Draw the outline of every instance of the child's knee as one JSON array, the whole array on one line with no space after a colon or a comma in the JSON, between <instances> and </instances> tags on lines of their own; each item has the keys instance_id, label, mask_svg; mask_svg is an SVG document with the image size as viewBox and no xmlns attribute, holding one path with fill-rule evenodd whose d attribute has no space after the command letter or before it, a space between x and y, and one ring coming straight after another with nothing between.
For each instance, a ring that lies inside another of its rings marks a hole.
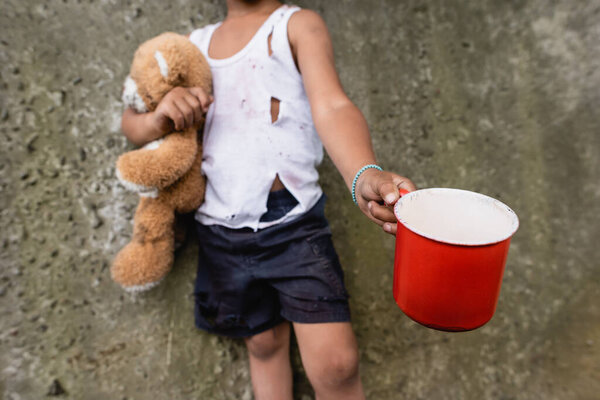
<instances>
[{"instance_id":1,"label":"child's knee","mask_svg":"<svg viewBox=\"0 0 600 400\"><path fill-rule=\"evenodd\" d=\"M289 330L284 328L283 330L280 326L258 334L246 339L245 340L248 351L250 356L262 360L266 360L270 358L281 350L287 348L289 344Z\"/></svg>"},{"instance_id":2,"label":"child's knee","mask_svg":"<svg viewBox=\"0 0 600 400\"><path fill-rule=\"evenodd\" d=\"M325 387L330 388L343 387L359 378L359 358L358 353L355 348L345 348L343 349L332 349L322 356L319 362L320 365L313 372L311 381L315 387Z\"/></svg>"}]
</instances>

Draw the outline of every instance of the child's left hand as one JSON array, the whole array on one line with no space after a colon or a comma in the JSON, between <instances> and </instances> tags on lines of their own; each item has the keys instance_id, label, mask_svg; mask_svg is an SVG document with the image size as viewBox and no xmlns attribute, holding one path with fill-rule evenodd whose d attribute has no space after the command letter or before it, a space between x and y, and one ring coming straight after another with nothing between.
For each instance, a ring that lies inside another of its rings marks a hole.
<instances>
[{"instance_id":1,"label":"child's left hand","mask_svg":"<svg viewBox=\"0 0 600 400\"><path fill-rule=\"evenodd\" d=\"M395 235L397 227L396 220L392 207L399 199L399 189L405 189L413 192L416 188L412 181L407 178L388 171L381 171L372 168L363 172L356 183L355 193L359 208L371 220L381 226L385 232Z\"/></svg>"}]
</instances>

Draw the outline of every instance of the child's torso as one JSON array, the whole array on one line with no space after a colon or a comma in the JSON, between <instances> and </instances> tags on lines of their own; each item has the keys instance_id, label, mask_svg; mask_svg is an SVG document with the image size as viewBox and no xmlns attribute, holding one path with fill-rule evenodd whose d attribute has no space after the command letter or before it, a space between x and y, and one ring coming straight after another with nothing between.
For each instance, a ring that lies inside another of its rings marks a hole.
<instances>
[{"instance_id":1,"label":"child's torso","mask_svg":"<svg viewBox=\"0 0 600 400\"><path fill-rule=\"evenodd\" d=\"M213 59L225 59L234 55L243 49L250 41L269 17L280 5L268 11L260 13L253 13L247 16L226 20L215 30L211 38L207 53ZM270 190L275 191L285 188L283 184L278 176L276 176ZM271 111L272 120L277 119L279 104L274 100L272 100ZM290 41L290 47L295 64L297 65L295 50Z\"/></svg>"},{"instance_id":2,"label":"child's torso","mask_svg":"<svg viewBox=\"0 0 600 400\"><path fill-rule=\"evenodd\" d=\"M322 145L314 128L309 104L287 35L287 23L297 7L281 6L266 18L258 16L252 19L227 21L195 30L189 38L205 55L212 69L215 100L208 112L204 133L204 154L203 171L208 178L205 202L197 212L197 220L206 225L217 224L233 228L250 227L254 229L266 227L258 221L266 209L266 200L274 181L280 180L299 202L298 206L280 221L275 221L271 224L283 222L304 212L314 205L321 195L316 168L322 158Z\"/></svg>"}]
</instances>

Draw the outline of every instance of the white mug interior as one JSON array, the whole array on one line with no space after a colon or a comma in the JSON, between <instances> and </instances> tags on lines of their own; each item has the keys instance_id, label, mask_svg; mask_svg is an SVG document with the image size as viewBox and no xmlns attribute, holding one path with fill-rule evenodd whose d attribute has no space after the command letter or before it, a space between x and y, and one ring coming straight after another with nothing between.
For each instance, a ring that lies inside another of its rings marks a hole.
<instances>
[{"instance_id":1,"label":"white mug interior","mask_svg":"<svg viewBox=\"0 0 600 400\"><path fill-rule=\"evenodd\" d=\"M445 188L430 188L411 192L401 197L394 207L396 218L408 229L420 235L436 241L452 244L472 246L493 244L509 238L517 231L519 223L518 218L514 211L502 202L485 195L465 190Z\"/></svg>"}]
</instances>

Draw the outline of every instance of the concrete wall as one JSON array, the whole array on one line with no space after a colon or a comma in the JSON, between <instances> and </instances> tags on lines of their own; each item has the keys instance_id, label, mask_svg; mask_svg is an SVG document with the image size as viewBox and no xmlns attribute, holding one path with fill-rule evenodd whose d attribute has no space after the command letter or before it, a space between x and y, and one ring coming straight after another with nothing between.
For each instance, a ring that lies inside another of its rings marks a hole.
<instances>
[{"instance_id":1,"label":"concrete wall","mask_svg":"<svg viewBox=\"0 0 600 400\"><path fill-rule=\"evenodd\" d=\"M521 227L512 243L497 313L488 325L470 333L450 334L425 329L398 311L391 296L394 241L359 213L330 161L323 162L322 183L329 196L328 214L346 273L361 356L362 375L369 399L596 399L600 389L600 219L600 4L596 1L486 1L304 0L297 3L321 12L331 29L340 76L349 95L366 114L381 165L412 177L420 187L456 187L485 193L508 203L521 217ZM128 296L111 282L108 270L112 256L128 241L136 198L116 183L113 166L117 156L131 147L119 133L120 92L134 49L144 40L165 30L184 32L224 17L224 1L4 0L0 18L0 392L5 400L38 399L59 393L58 381L66 399L251 399L246 353L242 343L197 332L193 325L192 284L195 274L195 244L189 243L180 253L174 270L160 287L142 296ZM294 349L297 399L313 397Z\"/></svg>"}]
</instances>

